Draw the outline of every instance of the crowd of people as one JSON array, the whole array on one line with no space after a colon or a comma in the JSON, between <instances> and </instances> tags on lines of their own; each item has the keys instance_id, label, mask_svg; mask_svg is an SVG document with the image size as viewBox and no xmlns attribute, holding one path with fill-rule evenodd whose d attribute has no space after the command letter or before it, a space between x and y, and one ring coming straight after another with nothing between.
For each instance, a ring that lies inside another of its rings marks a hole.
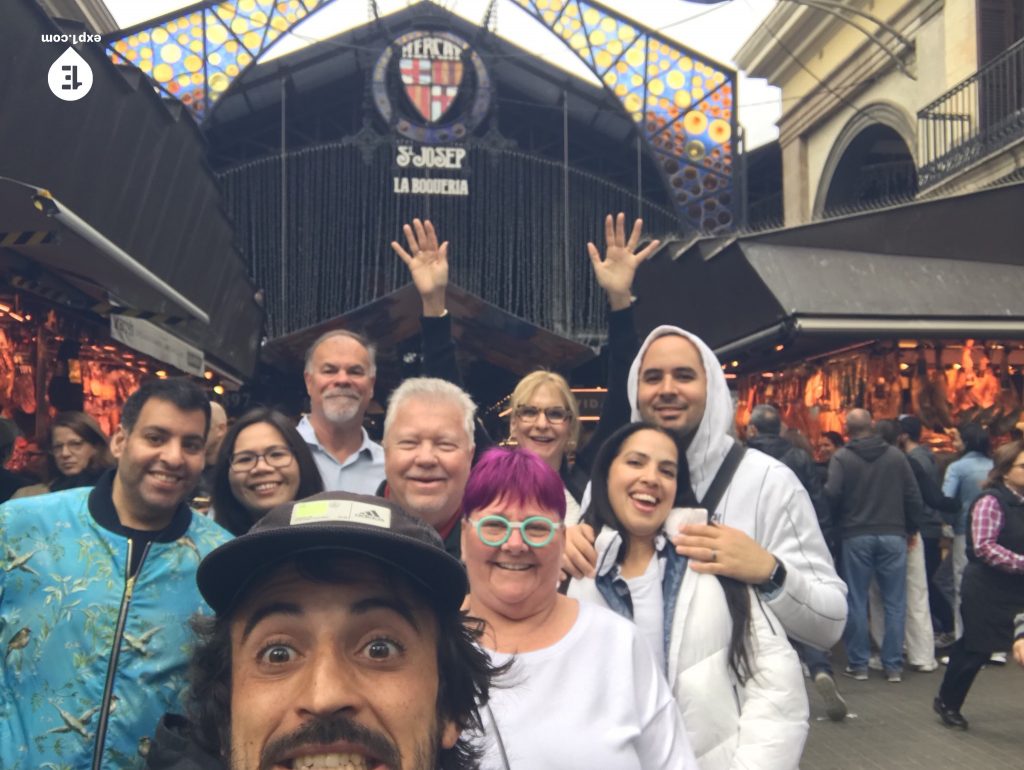
<instances>
[{"instance_id":1,"label":"crowd of people","mask_svg":"<svg viewBox=\"0 0 1024 770\"><path fill-rule=\"evenodd\" d=\"M389 397L381 445L362 426L375 387L376 349L352 330L333 330L312 343L304 364L310 412L297 423L274 409L256 408L228 425L198 386L187 380L154 380L130 395L110 443L86 415L58 415L50 432L51 482L0 506L0 766L12 770L58 767L247 770L270 768L658 768L796 768L809 730L802 661L833 720L847 715L828 653L843 637L849 677L866 680L871 663L870 622L881 625L879 666L896 683L907 665L934 671L936 643L951 644L949 665L933 707L946 725L968 726L959 711L977 672L993 652L1010 650L1024 664L1024 443L1007 444L990 460L986 434L964 429L962 454L941 480L914 417L878 426L863 409L848 413L848 439L824 435L817 465L769 404L754 409L745 444L735 437L733 403L720 363L702 339L678 327L659 326L641 343L634 331L631 288L636 268L659 244L639 248L642 228L607 217L604 252L588 244L594 272L610 303L608 389L598 428L582 447L578 405L564 377L543 370L525 376L512 393L508 446L495 446L461 384L445 299L449 252L429 221L414 220L394 247L422 298L423 376L407 379ZM943 558L944 527L953 534L951 554ZM207 516L192 510L189 500L209 501ZM943 594L943 570L956 595Z\"/></svg>"}]
</instances>

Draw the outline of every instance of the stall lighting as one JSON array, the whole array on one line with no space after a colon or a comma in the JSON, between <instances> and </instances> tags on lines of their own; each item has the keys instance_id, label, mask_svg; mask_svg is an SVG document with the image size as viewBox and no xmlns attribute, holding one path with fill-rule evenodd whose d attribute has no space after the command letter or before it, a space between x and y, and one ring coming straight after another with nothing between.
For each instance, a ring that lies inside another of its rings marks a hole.
<instances>
[{"instance_id":1,"label":"stall lighting","mask_svg":"<svg viewBox=\"0 0 1024 770\"><path fill-rule=\"evenodd\" d=\"M955 370L961 370L962 368L961 364L959 363L955 363L952 365Z\"/></svg>"},{"instance_id":2,"label":"stall lighting","mask_svg":"<svg viewBox=\"0 0 1024 770\"><path fill-rule=\"evenodd\" d=\"M218 395L223 395L225 391L224 387L222 385L218 384L213 387L213 392L217 394Z\"/></svg>"},{"instance_id":3,"label":"stall lighting","mask_svg":"<svg viewBox=\"0 0 1024 770\"><path fill-rule=\"evenodd\" d=\"M899 365L900 371L904 371L910 368L909 364L905 362L901 362Z\"/></svg>"},{"instance_id":4,"label":"stall lighting","mask_svg":"<svg viewBox=\"0 0 1024 770\"><path fill-rule=\"evenodd\" d=\"M207 369L204 373L204 378L208 380L212 380L214 376L214 375L213 371Z\"/></svg>"},{"instance_id":5,"label":"stall lighting","mask_svg":"<svg viewBox=\"0 0 1024 770\"><path fill-rule=\"evenodd\" d=\"M31 321L32 319L32 318L31 314L25 314L25 320L27 321Z\"/></svg>"},{"instance_id":6,"label":"stall lighting","mask_svg":"<svg viewBox=\"0 0 1024 770\"><path fill-rule=\"evenodd\" d=\"M721 367L724 372L728 367L728 365L726 364L722 364Z\"/></svg>"},{"instance_id":7,"label":"stall lighting","mask_svg":"<svg viewBox=\"0 0 1024 770\"><path fill-rule=\"evenodd\" d=\"M163 379L168 376L167 372L164 370L156 370L155 375L159 378Z\"/></svg>"},{"instance_id":8,"label":"stall lighting","mask_svg":"<svg viewBox=\"0 0 1024 770\"><path fill-rule=\"evenodd\" d=\"M20 314L13 311L8 312L9 317L19 322L24 322L25 318Z\"/></svg>"},{"instance_id":9,"label":"stall lighting","mask_svg":"<svg viewBox=\"0 0 1024 770\"><path fill-rule=\"evenodd\" d=\"M760 375L764 378L770 379L774 377L775 376L773 372L764 372Z\"/></svg>"},{"instance_id":10,"label":"stall lighting","mask_svg":"<svg viewBox=\"0 0 1024 770\"><path fill-rule=\"evenodd\" d=\"M775 347L775 352L779 352L783 351L785 347L784 344L777 344Z\"/></svg>"},{"instance_id":11,"label":"stall lighting","mask_svg":"<svg viewBox=\"0 0 1024 770\"><path fill-rule=\"evenodd\" d=\"M738 367L739 366L739 362L738 360L734 360L731 362L731 366L734 368Z\"/></svg>"},{"instance_id":12,"label":"stall lighting","mask_svg":"<svg viewBox=\"0 0 1024 770\"><path fill-rule=\"evenodd\" d=\"M735 380L738 376L734 373L726 373L724 376L726 380Z\"/></svg>"},{"instance_id":13,"label":"stall lighting","mask_svg":"<svg viewBox=\"0 0 1024 770\"><path fill-rule=\"evenodd\" d=\"M5 313L10 311L11 310L10 306L2 303L0 303L0 311L4 312Z\"/></svg>"}]
</instances>

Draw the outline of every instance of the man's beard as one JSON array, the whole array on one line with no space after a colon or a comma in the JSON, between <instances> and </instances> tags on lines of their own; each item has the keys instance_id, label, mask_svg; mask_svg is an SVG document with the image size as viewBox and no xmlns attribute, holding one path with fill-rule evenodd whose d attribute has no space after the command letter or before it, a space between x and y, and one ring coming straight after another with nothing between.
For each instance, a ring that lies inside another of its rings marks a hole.
<instances>
[{"instance_id":1,"label":"man's beard","mask_svg":"<svg viewBox=\"0 0 1024 770\"><path fill-rule=\"evenodd\" d=\"M399 748L384 735L368 728L345 716L340 714L329 717L317 718L305 724L290 734L269 743L261 752L258 768L242 766L229 752L227 765L232 770L271 770L275 764L297 749L314 745L327 745L339 742L347 742L360 746L389 770L436 770L440 765L441 729L436 719L422 741L417 742L414 751L413 763L407 767L403 763ZM230 745L230 738L224 742Z\"/></svg>"},{"instance_id":2,"label":"man's beard","mask_svg":"<svg viewBox=\"0 0 1024 770\"><path fill-rule=\"evenodd\" d=\"M334 425L339 426L347 425L357 418L362 404L356 391L346 388L338 388L328 393L340 393L346 395L329 397L325 395L322 401L322 408L325 419ZM347 398L351 394L356 398Z\"/></svg>"}]
</instances>

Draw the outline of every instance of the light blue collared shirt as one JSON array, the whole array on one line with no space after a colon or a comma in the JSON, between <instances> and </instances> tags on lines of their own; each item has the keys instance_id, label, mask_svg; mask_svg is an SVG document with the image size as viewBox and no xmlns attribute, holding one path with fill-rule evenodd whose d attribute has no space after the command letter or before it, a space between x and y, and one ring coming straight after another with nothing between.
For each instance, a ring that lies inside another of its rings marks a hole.
<instances>
[{"instance_id":1,"label":"light blue collared shirt","mask_svg":"<svg viewBox=\"0 0 1024 770\"><path fill-rule=\"evenodd\" d=\"M363 440L360 448L343 462L339 462L318 440L308 415L304 415L296 429L308 445L321 476L326 491L343 491L358 494L375 495L380 484L385 479L384 458L384 451L381 445L371 440L364 427L362 430Z\"/></svg>"},{"instance_id":2,"label":"light blue collared shirt","mask_svg":"<svg viewBox=\"0 0 1024 770\"><path fill-rule=\"evenodd\" d=\"M969 452L947 467L941 493L948 497L957 497L962 507L953 525L955 535L966 535L968 516L972 504L981 493L981 487L993 466L993 460L977 452Z\"/></svg>"}]
</instances>

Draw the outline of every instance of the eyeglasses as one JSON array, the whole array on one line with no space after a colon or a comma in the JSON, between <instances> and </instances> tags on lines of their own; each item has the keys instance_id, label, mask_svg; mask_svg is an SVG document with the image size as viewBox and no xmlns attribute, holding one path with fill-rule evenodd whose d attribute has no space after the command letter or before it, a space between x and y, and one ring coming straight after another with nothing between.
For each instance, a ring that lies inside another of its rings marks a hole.
<instances>
[{"instance_id":1,"label":"eyeglasses","mask_svg":"<svg viewBox=\"0 0 1024 770\"><path fill-rule=\"evenodd\" d=\"M66 442L51 445L50 451L52 455L57 456L59 455L66 449L71 452L76 453L86 446L87 442L81 439L73 439Z\"/></svg>"},{"instance_id":2,"label":"eyeglasses","mask_svg":"<svg viewBox=\"0 0 1024 770\"><path fill-rule=\"evenodd\" d=\"M260 458L264 459L267 465L273 468L281 468L289 466L294 460L294 455L290 450L284 447L270 447L264 453L246 452L241 452L231 456L230 465L231 470L242 473L247 472L255 468Z\"/></svg>"},{"instance_id":3,"label":"eyeglasses","mask_svg":"<svg viewBox=\"0 0 1024 770\"><path fill-rule=\"evenodd\" d=\"M492 514L483 517L479 520L471 523L482 543L492 547L499 547L505 544L510 538L513 530L518 530L523 542L533 548L541 548L550 543L558 529L562 527L562 522L555 522L545 516L531 516L520 522L512 522L503 516Z\"/></svg>"},{"instance_id":4,"label":"eyeglasses","mask_svg":"<svg viewBox=\"0 0 1024 770\"><path fill-rule=\"evenodd\" d=\"M525 423L531 423L536 421L542 412L549 423L554 424L560 424L572 419L572 414L568 409L555 406L542 409L538 407L527 405L521 405L516 408L515 412L518 419Z\"/></svg>"}]
</instances>

